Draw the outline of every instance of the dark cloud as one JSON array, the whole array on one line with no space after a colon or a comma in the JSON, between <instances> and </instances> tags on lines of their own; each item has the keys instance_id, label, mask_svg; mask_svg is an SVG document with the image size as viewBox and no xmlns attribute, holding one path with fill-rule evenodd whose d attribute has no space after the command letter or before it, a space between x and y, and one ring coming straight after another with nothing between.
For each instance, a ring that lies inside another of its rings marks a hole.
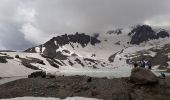
<instances>
[{"instance_id":1,"label":"dark cloud","mask_svg":"<svg viewBox=\"0 0 170 100\"><path fill-rule=\"evenodd\" d=\"M170 11L169 13L170 5L170 0L161 0L163 1L157 0L1 0L0 3L0 48L19 49L27 48L27 47L45 42L47 40L56 33L57 35L65 33L69 33L82 32L88 33L101 32L105 32L110 29L114 27L124 27L133 25L138 24L149 24L153 26L168 27L170 26Z\"/></svg>"}]
</instances>

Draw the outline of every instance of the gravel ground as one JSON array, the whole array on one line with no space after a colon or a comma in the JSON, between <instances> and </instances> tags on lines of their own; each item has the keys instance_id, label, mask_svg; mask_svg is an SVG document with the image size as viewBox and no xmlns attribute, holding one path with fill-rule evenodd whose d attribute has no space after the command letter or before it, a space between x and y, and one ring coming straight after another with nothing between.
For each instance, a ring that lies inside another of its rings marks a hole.
<instances>
[{"instance_id":1,"label":"gravel ground","mask_svg":"<svg viewBox=\"0 0 170 100\"><path fill-rule=\"evenodd\" d=\"M77 96L95 98L107 100L166 100L170 99L170 80L169 78L165 79L159 79L159 83L155 85L136 85L132 83L130 83L128 78L117 78L113 79L101 78L94 78L83 76L70 76L68 77L57 77L52 79L40 78L28 78L16 80L2 85L0 85L0 99L5 98L10 98L27 96L44 97L52 97L63 98Z\"/></svg>"}]
</instances>

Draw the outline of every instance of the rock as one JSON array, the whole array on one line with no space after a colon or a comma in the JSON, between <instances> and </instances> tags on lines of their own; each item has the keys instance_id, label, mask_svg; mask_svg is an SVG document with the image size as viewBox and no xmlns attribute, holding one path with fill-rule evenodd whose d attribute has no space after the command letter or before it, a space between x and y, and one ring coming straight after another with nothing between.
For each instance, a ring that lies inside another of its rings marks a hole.
<instances>
[{"instance_id":1,"label":"rock","mask_svg":"<svg viewBox=\"0 0 170 100\"><path fill-rule=\"evenodd\" d=\"M158 33L153 30L151 26L145 25L140 25L136 26L134 29L133 28L129 34L129 36L131 36L132 37L130 43L131 44L135 44L139 45L141 43L145 41L147 41L155 39L163 38L170 37L169 33L167 31L163 30L159 32Z\"/></svg>"},{"instance_id":2,"label":"rock","mask_svg":"<svg viewBox=\"0 0 170 100\"><path fill-rule=\"evenodd\" d=\"M159 31L161 32L157 33L157 37L166 38L166 37L170 37L169 33L163 30L164 31Z\"/></svg>"},{"instance_id":3,"label":"rock","mask_svg":"<svg viewBox=\"0 0 170 100\"><path fill-rule=\"evenodd\" d=\"M39 71L31 73L31 75L28 75L28 78L36 78L37 77L46 78L46 73L42 71Z\"/></svg>"},{"instance_id":4,"label":"rock","mask_svg":"<svg viewBox=\"0 0 170 100\"><path fill-rule=\"evenodd\" d=\"M100 94L100 92L95 90L92 90L88 92L88 96L89 95L92 97L96 96Z\"/></svg>"},{"instance_id":5,"label":"rock","mask_svg":"<svg viewBox=\"0 0 170 100\"><path fill-rule=\"evenodd\" d=\"M7 63L8 61L4 58L0 58L0 63Z\"/></svg>"},{"instance_id":6,"label":"rock","mask_svg":"<svg viewBox=\"0 0 170 100\"><path fill-rule=\"evenodd\" d=\"M42 60L38 60L37 63L44 65L45 65L44 61Z\"/></svg>"},{"instance_id":7,"label":"rock","mask_svg":"<svg viewBox=\"0 0 170 100\"><path fill-rule=\"evenodd\" d=\"M133 44L137 44L137 45L145 41L147 41L151 39L152 40L153 39L157 39L157 38L156 34L150 26L146 25L141 25L143 26L139 25L137 27L132 30L129 34L132 38L131 39L130 43Z\"/></svg>"},{"instance_id":8,"label":"rock","mask_svg":"<svg viewBox=\"0 0 170 100\"><path fill-rule=\"evenodd\" d=\"M141 85L148 84L156 84L158 82L158 78L149 70L141 68L133 68L131 72L130 81L134 82L136 84L143 84Z\"/></svg>"},{"instance_id":9,"label":"rock","mask_svg":"<svg viewBox=\"0 0 170 100\"><path fill-rule=\"evenodd\" d=\"M81 87L82 92L83 91L86 91L90 89L91 88L87 85L85 85ZM95 88L94 87L94 89L95 89Z\"/></svg>"},{"instance_id":10,"label":"rock","mask_svg":"<svg viewBox=\"0 0 170 100\"><path fill-rule=\"evenodd\" d=\"M31 64L32 63L24 62L22 60L22 64L26 67L34 70L41 70L39 68Z\"/></svg>"},{"instance_id":11,"label":"rock","mask_svg":"<svg viewBox=\"0 0 170 100\"><path fill-rule=\"evenodd\" d=\"M15 55L15 58L20 58L19 55Z\"/></svg>"},{"instance_id":12,"label":"rock","mask_svg":"<svg viewBox=\"0 0 170 100\"><path fill-rule=\"evenodd\" d=\"M90 76L87 80L87 82L92 82L92 78Z\"/></svg>"},{"instance_id":13,"label":"rock","mask_svg":"<svg viewBox=\"0 0 170 100\"><path fill-rule=\"evenodd\" d=\"M118 34L116 35L122 34L122 30L123 29L119 28L115 30L111 30L106 33L107 34Z\"/></svg>"},{"instance_id":14,"label":"rock","mask_svg":"<svg viewBox=\"0 0 170 100\"><path fill-rule=\"evenodd\" d=\"M51 73L47 73L46 76L46 78L50 79L55 78L56 78L56 75Z\"/></svg>"},{"instance_id":15,"label":"rock","mask_svg":"<svg viewBox=\"0 0 170 100\"><path fill-rule=\"evenodd\" d=\"M77 93L81 92L81 89L78 89L73 92Z\"/></svg>"}]
</instances>

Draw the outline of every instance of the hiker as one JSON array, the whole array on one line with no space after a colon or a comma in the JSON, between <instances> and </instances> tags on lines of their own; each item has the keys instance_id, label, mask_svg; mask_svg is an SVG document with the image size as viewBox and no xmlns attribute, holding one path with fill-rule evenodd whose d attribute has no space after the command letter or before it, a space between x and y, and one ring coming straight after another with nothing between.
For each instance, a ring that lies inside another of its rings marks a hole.
<instances>
[{"instance_id":1,"label":"hiker","mask_svg":"<svg viewBox=\"0 0 170 100\"><path fill-rule=\"evenodd\" d=\"M150 71L151 69L151 62L149 61L147 62L148 68Z\"/></svg>"},{"instance_id":2,"label":"hiker","mask_svg":"<svg viewBox=\"0 0 170 100\"><path fill-rule=\"evenodd\" d=\"M146 60L144 60L145 66L145 68L148 63L148 61Z\"/></svg>"},{"instance_id":3,"label":"hiker","mask_svg":"<svg viewBox=\"0 0 170 100\"><path fill-rule=\"evenodd\" d=\"M143 68L147 68L147 66L146 66L148 62L147 60L143 60Z\"/></svg>"},{"instance_id":4,"label":"hiker","mask_svg":"<svg viewBox=\"0 0 170 100\"><path fill-rule=\"evenodd\" d=\"M138 66L138 64L136 63L134 63L134 68L137 68Z\"/></svg>"},{"instance_id":5,"label":"hiker","mask_svg":"<svg viewBox=\"0 0 170 100\"><path fill-rule=\"evenodd\" d=\"M138 64L141 68L142 66L142 62L140 61L139 60Z\"/></svg>"},{"instance_id":6,"label":"hiker","mask_svg":"<svg viewBox=\"0 0 170 100\"><path fill-rule=\"evenodd\" d=\"M166 75L162 72L159 74L161 74L161 78L164 79L165 79Z\"/></svg>"},{"instance_id":7,"label":"hiker","mask_svg":"<svg viewBox=\"0 0 170 100\"><path fill-rule=\"evenodd\" d=\"M145 68L145 63L142 59L142 61L140 61L140 67Z\"/></svg>"}]
</instances>

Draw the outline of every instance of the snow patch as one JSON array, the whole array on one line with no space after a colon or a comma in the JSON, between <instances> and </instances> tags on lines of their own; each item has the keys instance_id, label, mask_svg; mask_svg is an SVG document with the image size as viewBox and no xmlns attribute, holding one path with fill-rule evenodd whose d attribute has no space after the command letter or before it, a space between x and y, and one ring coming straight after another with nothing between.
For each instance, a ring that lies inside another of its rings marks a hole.
<instances>
[{"instance_id":1,"label":"snow patch","mask_svg":"<svg viewBox=\"0 0 170 100\"><path fill-rule=\"evenodd\" d=\"M44 47L42 47L42 54L46 48Z\"/></svg>"},{"instance_id":2,"label":"snow patch","mask_svg":"<svg viewBox=\"0 0 170 100\"><path fill-rule=\"evenodd\" d=\"M38 53L40 53L40 47L35 47L35 51Z\"/></svg>"},{"instance_id":3,"label":"snow patch","mask_svg":"<svg viewBox=\"0 0 170 100\"><path fill-rule=\"evenodd\" d=\"M55 42L54 40L54 44L57 46L58 45L56 40Z\"/></svg>"},{"instance_id":4,"label":"snow patch","mask_svg":"<svg viewBox=\"0 0 170 100\"><path fill-rule=\"evenodd\" d=\"M35 70L30 69L24 66L19 62L15 60L8 60L8 63L0 63L0 75L1 77L5 77L20 76L26 76L35 71Z\"/></svg>"}]
</instances>

